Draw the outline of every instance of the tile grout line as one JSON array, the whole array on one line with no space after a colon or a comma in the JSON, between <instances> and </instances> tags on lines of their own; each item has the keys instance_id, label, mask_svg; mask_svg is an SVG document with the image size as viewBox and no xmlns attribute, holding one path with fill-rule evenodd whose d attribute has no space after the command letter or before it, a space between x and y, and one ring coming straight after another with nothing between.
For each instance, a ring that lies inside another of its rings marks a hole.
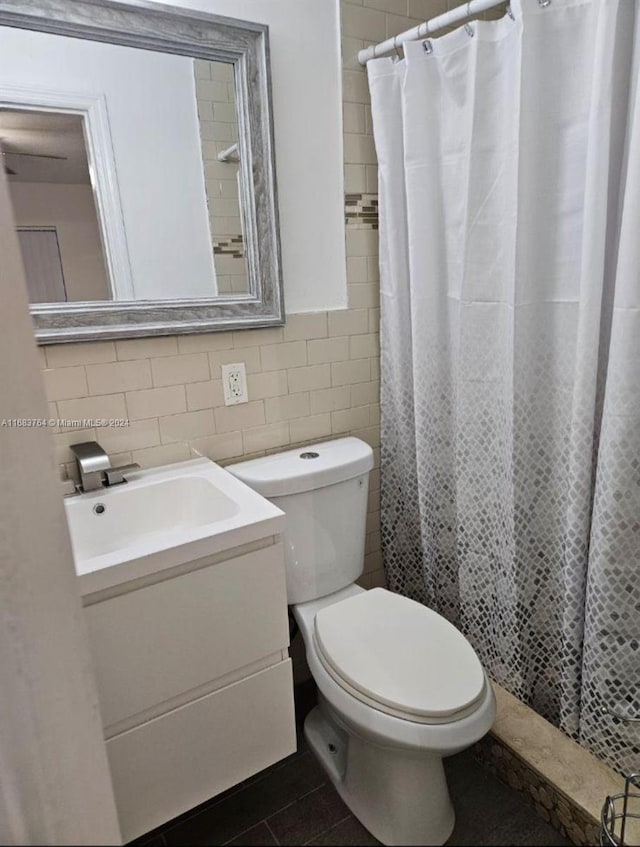
<instances>
[{"instance_id":1,"label":"tile grout line","mask_svg":"<svg viewBox=\"0 0 640 847\"><path fill-rule=\"evenodd\" d=\"M244 791L261 782L269 776L289 764L284 760L275 764L272 770L266 770L255 775L249 778L250 781L245 785L235 786L228 790L224 797L216 796L205 802L198 811L191 810L191 815L189 812L183 813L186 817L171 825L165 825L160 828L160 834L164 839L164 834L172 831L183 824L187 821L192 820L201 814L210 810L217 805L220 805L232 797L236 797ZM300 757L307 755L310 751L305 750Z\"/></svg>"},{"instance_id":2,"label":"tile grout line","mask_svg":"<svg viewBox=\"0 0 640 847\"><path fill-rule=\"evenodd\" d=\"M323 782L322 784L314 788L282 807L276 810L267 817L260 820L233 836L223 843L223 847L263 823L267 828L277 845L281 844L269 824L269 820L287 809L292 807L302 800L308 797L327 785L327 782ZM325 830L313 837L315 838L329 830Z\"/></svg>"},{"instance_id":3,"label":"tile grout line","mask_svg":"<svg viewBox=\"0 0 640 847\"><path fill-rule=\"evenodd\" d=\"M264 823L268 830L276 845L280 845L280 843L277 837L269 825L267 818L266 820L265 818Z\"/></svg>"},{"instance_id":4,"label":"tile grout line","mask_svg":"<svg viewBox=\"0 0 640 847\"><path fill-rule=\"evenodd\" d=\"M327 834L332 831L337 827L353 816L351 812L335 823L330 827L318 833L311 838L304 842L304 846L310 844L315 840Z\"/></svg>"},{"instance_id":5,"label":"tile grout line","mask_svg":"<svg viewBox=\"0 0 640 847\"><path fill-rule=\"evenodd\" d=\"M327 785L327 781L324 781L319 785L301 795L294 800L281 807L269 815L268 818L264 818L265 822L279 814L283 811L290 808L299 802Z\"/></svg>"},{"instance_id":6,"label":"tile grout line","mask_svg":"<svg viewBox=\"0 0 640 847\"><path fill-rule=\"evenodd\" d=\"M273 834L267 824L266 819L261 819L263 820L258 821L240 832L234 835L222 843L222 847L225 847L231 843L235 840L241 837L255 828L265 824L269 830L270 833L273 837Z\"/></svg>"},{"instance_id":7,"label":"tile grout line","mask_svg":"<svg viewBox=\"0 0 640 847\"><path fill-rule=\"evenodd\" d=\"M259 783L269 776L286 766L286 763L278 763L274 770L267 773L257 779L252 779L251 782L235 791L232 791L223 798L212 798L211 802L207 802L205 806L177 823L162 830L160 834L164 837L164 834L172 831L179 827L187 821L192 820L205 812L209 811L217 805L221 805L227 800L238 795ZM300 800L327 784L326 781L301 795L294 800L275 810L268 816L271 817L290 807ZM266 823L267 817L247 828L250 829L264 821ZM307 750L301 754L300 758L312 754ZM242 833L238 833L231 838L230 841L247 831L244 829Z\"/></svg>"}]
</instances>

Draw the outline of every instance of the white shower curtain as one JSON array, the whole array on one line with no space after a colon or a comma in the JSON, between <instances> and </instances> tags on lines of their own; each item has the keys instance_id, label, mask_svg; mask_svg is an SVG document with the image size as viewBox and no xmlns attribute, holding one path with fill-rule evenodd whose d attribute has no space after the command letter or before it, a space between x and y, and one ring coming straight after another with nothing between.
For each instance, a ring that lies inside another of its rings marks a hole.
<instances>
[{"instance_id":1,"label":"white shower curtain","mask_svg":"<svg viewBox=\"0 0 640 847\"><path fill-rule=\"evenodd\" d=\"M640 769L640 725L614 718L607 709L629 717L640 714L640 90L640 15L633 0L516 0L501 21L478 21L438 39L406 44L404 60L378 59L368 64L379 171L382 365L382 512L384 560L390 587L433 606L455 622L470 639L490 673L507 688L621 770Z\"/></svg>"}]
</instances>

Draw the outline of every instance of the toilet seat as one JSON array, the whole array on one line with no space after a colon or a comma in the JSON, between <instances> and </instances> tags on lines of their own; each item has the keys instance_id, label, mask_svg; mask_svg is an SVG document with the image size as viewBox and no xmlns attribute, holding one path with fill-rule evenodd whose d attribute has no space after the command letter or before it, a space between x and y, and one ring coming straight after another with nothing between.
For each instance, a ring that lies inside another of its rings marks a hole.
<instances>
[{"instance_id":1,"label":"toilet seat","mask_svg":"<svg viewBox=\"0 0 640 847\"><path fill-rule=\"evenodd\" d=\"M320 609L314 618L314 637L320 661L332 678L344 689L358 699L379 710L408 721L431 724L456 721L474 712L485 695L485 675L479 660L467 639L448 621L432 610L406 597L376 588Z\"/></svg>"}]
</instances>

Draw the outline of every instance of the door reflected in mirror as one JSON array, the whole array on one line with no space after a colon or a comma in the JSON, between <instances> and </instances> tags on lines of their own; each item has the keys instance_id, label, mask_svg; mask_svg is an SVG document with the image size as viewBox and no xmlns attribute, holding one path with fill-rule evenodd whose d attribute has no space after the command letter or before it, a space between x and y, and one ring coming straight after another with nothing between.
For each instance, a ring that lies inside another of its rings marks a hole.
<instances>
[{"instance_id":1,"label":"door reflected in mirror","mask_svg":"<svg viewBox=\"0 0 640 847\"><path fill-rule=\"evenodd\" d=\"M168 300L249 295L250 289L247 263L243 199L250 195L243 184L233 64L104 45L104 49L119 52L112 60L121 64L123 51L132 71L138 71L146 82L145 103L139 102L141 88L132 75L112 73L108 89L100 93L106 118L97 126L96 110L80 102L75 109L67 92L64 110L43 102L0 104L0 149L11 196L31 303ZM157 82L157 91L148 88L149 78ZM142 125L130 124L135 114Z\"/></svg>"},{"instance_id":2,"label":"door reflected in mirror","mask_svg":"<svg viewBox=\"0 0 640 847\"><path fill-rule=\"evenodd\" d=\"M4 170L7 176L25 272L30 302L39 303L113 299L108 278L86 153L82 116L72 114L2 108L0 112L0 140Z\"/></svg>"}]
</instances>

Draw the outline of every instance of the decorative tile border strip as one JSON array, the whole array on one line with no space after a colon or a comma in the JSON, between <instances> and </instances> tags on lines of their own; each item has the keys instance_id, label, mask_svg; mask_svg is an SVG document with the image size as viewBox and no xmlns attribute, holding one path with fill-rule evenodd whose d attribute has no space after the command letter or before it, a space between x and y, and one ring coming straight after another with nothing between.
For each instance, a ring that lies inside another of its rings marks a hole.
<instances>
[{"instance_id":1,"label":"decorative tile border strip","mask_svg":"<svg viewBox=\"0 0 640 847\"><path fill-rule=\"evenodd\" d=\"M373 193L349 193L345 195L345 225L354 228L364 228L378 230L378 195Z\"/></svg>"},{"instance_id":2,"label":"decorative tile border strip","mask_svg":"<svg viewBox=\"0 0 640 847\"><path fill-rule=\"evenodd\" d=\"M523 759L490 733L473 747L474 757L491 772L514 789L524 794L539 815L574 844L583 847L599 844L599 823L576 804L556 786L542 777Z\"/></svg>"},{"instance_id":3,"label":"decorative tile border strip","mask_svg":"<svg viewBox=\"0 0 640 847\"><path fill-rule=\"evenodd\" d=\"M492 682L497 704L497 715L490 733L473 747L474 756L486 767L514 789L520 791L542 817L579 847L599 844L600 814L606 797L620 794L624 789L624 778L610 767L499 685ZM628 843L640 844L640 826L633 825L628 830Z\"/></svg>"},{"instance_id":4,"label":"decorative tile border strip","mask_svg":"<svg viewBox=\"0 0 640 847\"><path fill-rule=\"evenodd\" d=\"M224 240L213 240L213 250L214 254L229 255L235 258L245 258L243 238L243 235L233 236Z\"/></svg>"}]
</instances>

